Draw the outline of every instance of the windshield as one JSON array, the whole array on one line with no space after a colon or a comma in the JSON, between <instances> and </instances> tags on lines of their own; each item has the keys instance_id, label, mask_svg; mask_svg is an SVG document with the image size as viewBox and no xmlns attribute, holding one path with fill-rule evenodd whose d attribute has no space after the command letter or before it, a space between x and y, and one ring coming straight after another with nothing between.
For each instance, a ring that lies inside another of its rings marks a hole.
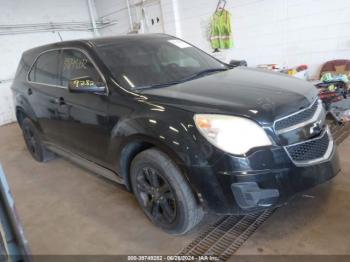
<instances>
[{"instance_id":1,"label":"windshield","mask_svg":"<svg viewBox=\"0 0 350 262\"><path fill-rule=\"evenodd\" d=\"M220 62L198 49L181 40L167 36L162 37L144 38L121 38L110 44L97 47L97 52L120 84L129 89L133 89L164 86L185 81L214 72L227 69L226 65Z\"/></svg>"}]
</instances>

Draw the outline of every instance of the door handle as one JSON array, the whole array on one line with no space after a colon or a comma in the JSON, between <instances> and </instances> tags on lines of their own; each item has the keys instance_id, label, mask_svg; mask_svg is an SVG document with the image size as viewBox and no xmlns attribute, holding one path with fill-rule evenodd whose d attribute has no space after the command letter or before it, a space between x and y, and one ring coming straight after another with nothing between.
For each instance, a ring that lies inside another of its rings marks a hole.
<instances>
[{"instance_id":1,"label":"door handle","mask_svg":"<svg viewBox=\"0 0 350 262\"><path fill-rule=\"evenodd\" d=\"M59 98L54 99L54 103L60 105L66 105L65 101L63 97L59 97Z\"/></svg>"},{"instance_id":2,"label":"door handle","mask_svg":"<svg viewBox=\"0 0 350 262\"><path fill-rule=\"evenodd\" d=\"M28 95L32 95L32 93L33 93L31 88L27 88L29 89L27 91Z\"/></svg>"}]
</instances>

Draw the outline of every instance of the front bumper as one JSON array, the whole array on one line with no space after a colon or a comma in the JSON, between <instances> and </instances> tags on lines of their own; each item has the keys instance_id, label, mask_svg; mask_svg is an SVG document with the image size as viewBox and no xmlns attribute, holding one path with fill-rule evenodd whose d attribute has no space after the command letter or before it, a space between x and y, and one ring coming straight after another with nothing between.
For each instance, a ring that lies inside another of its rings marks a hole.
<instances>
[{"instance_id":1,"label":"front bumper","mask_svg":"<svg viewBox=\"0 0 350 262\"><path fill-rule=\"evenodd\" d=\"M271 147L257 149L243 157L234 156L219 150L202 140L200 144L204 144L202 152L206 152L208 156L196 161L197 166L190 166L191 184L199 194L199 198L207 208L217 213L228 214L232 213L237 214L251 213L259 210L282 205L297 193L313 187L329 180L337 174L340 170L336 147L331 134L325 123L325 112L321 102L316 99L310 106L275 121L272 127L263 127L273 142Z\"/></svg>"},{"instance_id":2,"label":"front bumper","mask_svg":"<svg viewBox=\"0 0 350 262\"><path fill-rule=\"evenodd\" d=\"M333 178L340 170L338 158L335 147L329 160L313 166L296 167L292 167L280 170L271 170L267 172L258 174L254 174L254 171L247 175L245 174L236 174L237 181L231 185L231 189L234 195L234 200L237 205L237 209L232 212L237 213L247 213L269 207L281 206L297 193L311 188L319 184L321 184ZM257 183L257 190L253 191L248 188L241 189L243 199L239 199L237 191L237 185L245 185L246 182ZM251 205L247 205L251 196L250 192L257 194L253 202L250 202Z\"/></svg>"},{"instance_id":3,"label":"front bumper","mask_svg":"<svg viewBox=\"0 0 350 262\"><path fill-rule=\"evenodd\" d=\"M297 193L306 190L329 180L333 177L340 171L340 167L337 152L335 144L328 158L321 162L316 164L301 166L295 165L282 147L271 149L264 149L257 151L245 158L239 158L226 154L212 166L200 167L192 167L191 173L197 178L193 183L200 193L201 198L207 208L212 211L221 214L243 214L255 212L264 209L280 206L284 204Z\"/></svg>"}]
</instances>

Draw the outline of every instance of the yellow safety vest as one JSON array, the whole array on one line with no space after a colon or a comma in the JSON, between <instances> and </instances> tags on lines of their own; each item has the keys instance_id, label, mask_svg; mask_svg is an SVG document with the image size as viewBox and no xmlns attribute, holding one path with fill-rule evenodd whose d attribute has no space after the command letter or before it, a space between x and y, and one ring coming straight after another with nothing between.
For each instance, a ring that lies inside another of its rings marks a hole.
<instances>
[{"instance_id":1,"label":"yellow safety vest","mask_svg":"<svg viewBox=\"0 0 350 262\"><path fill-rule=\"evenodd\" d=\"M218 10L220 11L216 11L212 17L211 22L211 29L210 40L212 48L215 49L219 48L222 49L228 49L233 47L233 42L231 28L231 17L230 13L226 10Z\"/></svg>"}]
</instances>

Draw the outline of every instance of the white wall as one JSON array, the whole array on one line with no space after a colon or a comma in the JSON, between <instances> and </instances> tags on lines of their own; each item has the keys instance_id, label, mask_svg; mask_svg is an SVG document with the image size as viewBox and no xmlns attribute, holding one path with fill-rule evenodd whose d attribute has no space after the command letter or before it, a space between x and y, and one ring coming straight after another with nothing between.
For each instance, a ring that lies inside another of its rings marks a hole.
<instances>
[{"instance_id":1,"label":"white wall","mask_svg":"<svg viewBox=\"0 0 350 262\"><path fill-rule=\"evenodd\" d=\"M21 0L0 0L1 8L0 25L34 23L63 22L78 22L89 21L90 17L86 0L33 0L29 1ZM9 35L0 35L0 54L1 58L0 67L0 80L13 79L22 52L33 47L53 42L61 41L57 32L39 32L33 33ZM11 81L0 83L0 125L15 121L12 98L12 94L9 88ZM88 38L92 37L92 33L88 31L64 31L60 33L64 41L65 40L80 38Z\"/></svg>"},{"instance_id":2,"label":"white wall","mask_svg":"<svg viewBox=\"0 0 350 262\"><path fill-rule=\"evenodd\" d=\"M266 63L276 63L282 66L290 67L305 63L309 65L311 77L317 75L320 67L327 60L342 58L350 58L350 0L227 0L227 8L231 13L235 48L222 52L218 55L227 61L231 59L246 59L250 66ZM212 52L207 36L210 18L214 11L218 0L160 0L164 21L164 33L175 35L192 43L208 52ZM127 33L129 25L126 7L126 0L96 0L97 10L99 16L118 9L117 15L120 23L105 30L102 34L112 35Z\"/></svg>"},{"instance_id":3,"label":"white wall","mask_svg":"<svg viewBox=\"0 0 350 262\"><path fill-rule=\"evenodd\" d=\"M130 18L129 13L127 7L127 0L95 0L95 4L98 18L101 20L102 19L117 21L117 23L111 26L106 27L99 30L100 34L104 36L117 35L121 35L129 33L133 28L133 24L141 22L142 26L140 28L139 32L163 32L162 21L163 23L162 13L159 7L161 0L145 0L143 3L143 8L147 16L145 17L142 15L141 0L129 0L130 10L131 19L132 23L130 23ZM153 25L151 23L151 19L156 17L160 18L160 22Z\"/></svg>"},{"instance_id":4,"label":"white wall","mask_svg":"<svg viewBox=\"0 0 350 262\"><path fill-rule=\"evenodd\" d=\"M294 66L305 63L309 65L311 75L317 74L321 64L328 60L342 58L350 58L350 0L345 0L228 0L226 9L230 10L232 17L232 24L235 48L223 54L227 61L231 59L246 59L251 66L264 63L277 63L283 66ZM211 50L209 43L206 39L206 30L210 17L216 8L217 0L161 0L165 19L166 31L179 36L210 52ZM171 15L174 10L174 5L178 11L176 16Z\"/></svg>"},{"instance_id":5,"label":"white wall","mask_svg":"<svg viewBox=\"0 0 350 262\"><path fill-rule=\"evenodd\" d=\"M101 18L113 20L117 20L117 24L112 26L101 29L100 32L101 35L119 35L128 33L130 28L129 23L129 17L127 9L126 0L95 0L96 11L98 18ZM130 0L131 4L132 0Z\"/></svg>"}]
</instances>

